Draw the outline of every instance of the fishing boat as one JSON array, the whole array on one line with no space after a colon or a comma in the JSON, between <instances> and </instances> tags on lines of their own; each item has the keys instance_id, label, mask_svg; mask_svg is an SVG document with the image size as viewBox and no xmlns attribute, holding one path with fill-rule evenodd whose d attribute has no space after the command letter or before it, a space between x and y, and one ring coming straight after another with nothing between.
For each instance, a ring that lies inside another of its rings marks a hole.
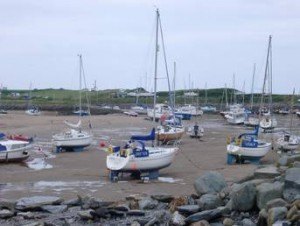
<instances>
[{"instance_id":1,"label":"fishing boat","mask_svg":"<svg viewBox=\"0 0 300 226\"><path fill-rule=\"evenodd\" d=\"M29 150L32 146L29 142L25 141L13 140L1 140L0 143L0 162L6 163L7 162L20 162L26 160L29 156Z\"/></svg>"},{"instance_id":2,"label":"fishing boat","mask_svg":"<svg viewBox=\"0 0 300 226\"><path fill-rule=\"evenodd\" d=\"M259 140L258 137L259 126L256 126L254 131L251 133L247 133L241 134L236 138L228 138L227 143L227 162L228 164L232 164L234 160L239 161L243 163L246 159L247 160L258 163L260 159L266 155L271 149L272 147L271 143L263 141L264 140Z\"/></svg>"},{"instance_id":3,"label":"fishing boat","mask_svg":"<svg viewBox=\"0 0 300 226\"><path fill-rule=\"evenodd\" d=\"M64 122L68 127L66 130L60 133L53 135L52 140L53 145L56 147L56 152L61 152L62 150L71 151L80 151L84 148L91 145L92 141L93 141L93 137L90 131L83 131L82 128L81 123L82 123L80 118L83 115L79 114L79 119L77 123L75 124L65 121ZM79 111L82 112L81 94L82 90L81 87L82 73L84 78L83 70L82 55L79 55L79 84L80 82L79 91ZM91 125L89 122L89 126L91 129Z\"/></svg>"},{"instance_id":4,"label":"fishing boat","mask_svg":"<svg viewBox=\"0 0 300 226\"><path fill-rule=\"evenodd\" d=\"M123 148L110 146L109 149L113 152L107 156L106 161L107 168L111 171L111 178L116 175L120 172L132 172L130 173L139 172L137 173L144 172L157 171L164 168L168 167L173 161L175 156L179 149L177 147L173 147L169 148L161 147L145 146L145 141L154 141L155 137L155 129L152 129L150 135L142 136L132 136L129 141Z\"/></svg>"}]
</instances>

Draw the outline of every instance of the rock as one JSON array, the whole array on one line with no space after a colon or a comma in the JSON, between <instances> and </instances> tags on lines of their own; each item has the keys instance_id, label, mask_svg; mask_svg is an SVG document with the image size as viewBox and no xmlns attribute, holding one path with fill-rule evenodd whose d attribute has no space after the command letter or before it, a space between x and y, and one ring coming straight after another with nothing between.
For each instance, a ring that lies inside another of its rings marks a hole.
<instances>
[{"instance_id":1,"label":"rock","mask_svg":"<svg viewBox=\"0 0 300 226\"><path fill-rule=\"evenodd\" d=\"M291 222L283 220L284 221L277 221L271 226L291 226Z\"/></svg>"},{"instance_id":2,"label":"rock","mask_svg":"<svg viewBox=\"0 0 300 226\"><path fill-rule=\"evenodd\" d=\"M18 211L17 216L20 216L24 218L25 219L34 219L34 214L31 212L19 212Z\"/></svg>"},{"instance_id":3,"label":"rock","mask_svg":"<svg viewBox=\"0 0 300 226\"><path fill-rule=\"evenodd\" d=\"M25 224L22 224L22 226L45 226L44 222L30 222L29 224L29 222Z\"/></svg>"},{"instance_id":4,"label":"rock","mask_svg":"<svg viewBox=\"0 0 300 226\"><path fill-rule=\"evenodd\" d=\"M202 196L201 197L198 201L198 206L199 204L200 209L205 210L214 209L218 207L218 206L222 206L222 201L220 197L214 194L206 194Z\"/></svg>"},{"instance_id":5,"label":"rock","mask_svg":"<svg viewBox=\"0 0 300 226\"><path fill-rule=\"evenodd\" d=\"M234 225L234 221L230 218L225 218L223 221L223 225L226 226L230 226Z\"/></svg>"},{"instance_id":6,"label":"rock","mask_svg":"<svg viewBox=\"0 0 300 226\"><path fill-rule=\"evenodd\" d=\"M299 198L300 190L300 168L291 168L287 170L285 176L285 181L283 195L284 199L288 201L289 202L291 202L295 200L297 196L297 194Z\"/></svg>"},{"instance_id":7,"label":"rock","mask_svg":"<svg viewBox=\"0 0 300 226\"><path fill-rule=\"evenodd\" d=\"M222 216L221 211L217 209L212 209L214 210L207 210L191 215L185 219L185 222L189 224L190 223L196 222L201 220L205 220L209 221L220 217Z\"/></svg>"},{"instance_id":8,"label":"rock","mask_svg":"<svg viewBox=\"0 0 300 226\"><path fill-rule=\"evenodd\" d=\"M100 207L96 209L95 208L94 212L91 212L92 217L93 216L97 216L99 218L107 218L108 214L109 214L109 210L107 208L103 207Z\"/></svg>"},{"instance_id":9,"label":"rock","mask_svg":"<svg viewBox=\"0 0 300 226\"><path fill-rule=\"evenodd\" d=\"M128 216L145 216L146 215L145 211L137 210L130 210L125 214Z\"/></svg>"},{"instance_id":10,"label":"rock","mask_svg":"<svg viewBox=\"0 0 300 226\"><path fill-rule=\"evenodd\" d=\"M111 208L108 209L112 209L118 211L128 212L130 210L128 206L129 205L119 205L115 206Z\"/></svg>"},{"instance_id":11,"label":"rock","mask_svg":"<svg viewBox=\"0 0 300 226\"><path fill-rule=\"evenodd\" d=\"M144 210L148 210L155 209L158 205L158 201L156 200L154 200L150 198L146 197L147 198L144 198L139 201L138 200L139 208L139 209Z\"/></svg>"},{"instance_id":12,"label":"rock","mask_svg":"<svg viewBox=\"0 0 300 226\"><path fill-rule=\"evenodd\" d=\"M267 211L272 208L275 207L287 207L288 205L288 203L284 200L281 198L278 198L271 200L266 203L266 207Z\"/></svg>"},{"instance_id":13,"label":"rock","mask_svg":"<svg viewBox=\"0 0 300 226\"><path fill-rule=\"evenodd\" d=\"M173 212L178 208L176 207L186 205L188 204L188 201L187 197L176 197L178 198L174 198L170 203L169 206L170 206L169 210L172 212Z\"/></svg>"},{"instance_id":14,"label":"rock","mask_svg":"<svg viewBox=\"0 0 300 226\"><path fill-rule=\"evenodd\" d=\"M268 213L265 209L263 209L259 212L258 221L257 225L260 226L265 226L267 225Z\"/></svg>"},{"instance_id":15,"label":"rock","mask_svg":"<svg viewBox=\"0 0 300 226\"><path fill-rule=\"evenodd\" d=\"M140 226L140 223L136 221L134 221L129 225L132 226Z\"/></svg>"},{"instance_id":16,"label":"rock","mask_svg":"<svg viewBox=\"0 0 300 226\"><path fill-rule=\"evenodd\" d=\"M164 224L164 225L168 224L171 220L172 219L172 215L169 211L165 210L158 210L160 211L155 211L154 210L153 215L157 220L160 224Z\"/></svg>"},{"instance_id":17,"label":"rock","mask_svg":"<svg viewBox=\"0 0 300 226\"><path fill-rule=\"evenodd\" d=\"M221 212L222 216L226 216L224 215L228 216L226 215L230 214L231 211L228 207L224 206L221 206L216 208L219 209Z\"/></svg>"},{"instance_id":18,"label":"rock","mask_svg":"<svg viewBox=\"0 0 300 226\"><path fill-rule=\"evenodd\" d=\"M246 218L242 220L242 226L255 226L257 225L250 220L251 219Z\"/></svg>"},{"instance_id":19,"label":"rock","mask_svg":"<svg viewBox=\"0 0 300 226\"><path fill-rule=\"evenodd\" d=\"M294 204L287 213L287 220L291 221L292 222L300 221L300 212Z\"/></svg>"},{"instance_id":20,"label":"rock","mask_svg":"<svg viewBox=\"0 0 300 226\"><path fill-rule=\"evenodd\" d=\"M274 182L276 183L264 183L257 186L257 205L259 209L262 209L266 207L267 202L277 198L281 198L282 197L283 189L283 184L279 182Z\"/></svg>"},{"instance_id":21,"label":"rock","mask_svg":"<svg viewBox=\"0 0 300 226\"><path fill-rule=\"evenodd\" d=\"M262 167L264 168L259 168L255 170L254 175L257 178L273 178L277 176L280 176L280 174L278 170L277 171L277 167L270 165L272 166Z\"/></svg>"},{"instance_id":22,"label":"rock","mask_svg":"<svg viewBox=\"0 0 300 226\"><path fill-rule=\"evenodd\" d=\"M61 198L53 196L35 196L31 197L27 197L17 200L16 206L15 208L22 211L39 209L44 205L59 205L59 204L64 201Z\"/></svg>"},{"instance_id":23,"label":"rock","mask_svg":"<svg viewBox=\"0 0 300 226\"><path fill-rule=\"evenodd\" d=\"M256 190L255 186L251 183L248 183L246 182L240 185L234 186L230 195L231 197L231 208L234 210L243 211L247 211L251 210L254 206L255 204L256 194Z\"/></svg>"},{"instance_id":24,"label":"rock","mask_svg":"<svg viewBox=\"0 0 300 226\"><path fill-rule=\"evenodd\" d=\"M210 172L206 172L204 175L197 178L194 183L194 187L198 195L209 194L214 194L219 192L227 186L227 184L224 178L219 172L209 171Z\"/></svg>"},{"instance_id":25,"label":"rock","mask_svg":"<svg viewBox=\"0 0 300 226\"><path fill-rule=\"evenodd\" d=\"M297 161L293 163L293 168L300 168L300 161Z\"/></svg>"},{"instance_id":26,"label":"rock","mask_svg":"<svg viewBox=\"0 0 300 226\"><path fill-rule=\"evenodd\" d=\"M12 211L16 210L15 209L15 206L16 202L11 200L0 198L0 209L8 209Z\"/></svg>"},{"instance_id":27,"label":"rock","mask_svg":"<svg viewBox=\"0 0 300 226\"><path fill-rule=\"evenodd\" d=\"M288 156L284 155L285 156L280 157L277 161L280 167L281 166L287 166L288 164Z\"/></svg>"},{"instance_id":28,"label":"rock","mask_svg":"<svg viewBox=\"0 0 300 226\"><path fill-rule=\"evenodd\" d=\"M282 166L289 166L293 163L299 161L300 161L300 156L298 153L297 155L287 156L283 156L278 160L278 164Z\"/></svg>"},{"instance_id":29,"label":"rock","mask_svg":"<svg viewBox=\"0 0 300 226\"><path fill-rule=\"evenodd\" d=\"M82 204L82 208L85 209L96 209L103 206L107 206L113 203L109 202L103 202L102 200L98 199L95 198L88 195L86 196L82 198L81 197Z\"/></svg>"},{"instance_id":30,"label":"rock","mask_svg":"<svg viewBox=\"0 0 300 226\"><path fill-rule=\"evenodd\" d=\"M13 216L14 216L14 212L11 211L7 209L4 209L0 210L0 219L4 219L9 218Z\"/></svg>"},{"instance_id":31,"label":"rock","mask_svg":"<svg viewBox=\"0 0 300 226\"><path fill-rule=\"evenodd\" d=\"M65 212L68 208L68 206L66 205L45 205L41 207L42 210L50 213L55 214Z\"/></svg>"},{"instance_id":32,"label":"rock","mask_svg":"<svg viewBox=\"0 0 300 226\"><path fill-rule=\"evenodd\" d=\"M209 222L205 220L200 220L202 221L195 222L189 225L192 226L211 226L211 224L209 224Z\"/></svg>"},{"instance_id":33,"label":"rock","mask_svg":"<svg viewBox=\"0 0 300 226\"><path fill-rule=\"evenodd\" d=\"M109 210L109 213L111 217L124 217L125 216L125 212L121 211L113 210Z\"/></svg>"},{"instance_id":34,"label":"rock","mask_svg":"<svg viewBox=\"0 0 300 226\"><path fill-rule=\"evenodd\" d=\"M179 213L190 215L195 213L198 212L199 212L200 208L198 205L185 205L181 206L178 206L177 209Z\"/></svg>"},{"instance_id":35,"label":"rock","mask_svg":"<svg viewBox=\"0 0 300 226\"><path fill-rule=\"evenodd\" d=\"M275 208L271 208L268 212L268 225L273 225L276 221L281 220L283 220L286 216L287 212L287 208L285 207L273 207Z\"/></svg>"},{"instance_id":36,"label":"rock","mask_svg":"<svg viewBox=\"0 0 300 226\"><path fill-rule=\"evenodd\" d=\"M79 195L77 198L68 200L62 203L65 205L70 206L78 206L82 205L82 201Z\"/></svg>"},{"instance_id":37,"label":"rock","mask_svg":"<svg viewBox=\"0 0 300 226\"><path fill-rule=\"evenodd\" d=\"M163 194L163 193L161 194L157 194L151 195L151 198L158 201L163 202L167 202L167 203L171 202L174 198L173 196L168 194Z\"/></svg>"},{"instance_id":38,"label":"rock","mask_svg":"<svg viewBox=\"0 0 300 226\"><path fill-rule=\"evenodd\" d=\"M300 199L295 200L292 204L292 206L296 206L299 211L300 209Z\"/></svg>"},{"instance_id":39,"label":"rock","mask_svg":"<svg viewBox=\"0 0 300 226\"><path fill-rule=\"evenodd\" d=\"M184 216L183 216L177 211L175 211L172 216L171 221L171 225L177 226L181 226L185 225L185 220Z\"/></svg>"},{"instance_id":40,"label":"rock","mask_svg":"<svg viewBox=\"0 0 300 226\"><path fill-rule=\"evenodd\" d=\"M95 216L95 211L91 209L87 210L79 211L77 213L79 217L83 220L89 220L93 219L94 214Z\"/></svg>"}]
</instances>

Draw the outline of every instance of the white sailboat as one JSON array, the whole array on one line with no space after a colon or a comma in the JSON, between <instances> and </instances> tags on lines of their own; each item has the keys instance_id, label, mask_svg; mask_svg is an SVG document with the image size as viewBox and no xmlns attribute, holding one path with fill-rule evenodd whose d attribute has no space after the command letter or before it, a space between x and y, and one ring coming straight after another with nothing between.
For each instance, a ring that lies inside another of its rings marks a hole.
<instances>
[{"instance_id":1,"label":"white sailboat","mask_svg":"<svg viewBox=\"0 0 300 226\"><path fill-rule=\"evenodd\" d=\"M283 131L285 132L277 139L277 144L279 149L285 151L293 151L297 149L298 149L300 141L298 136L297 136L292 133L293 121L293 115L292 111L290 111L290 123L289 127L290 131L288 132ZM291 99L291 109L293 108L294 101L295 89L294 89L292 98Z\"/></svg>"},{"instance_id":2,"label":"white sailboat","mask_svg":"<svg viewBox=\"0 0 300 226\"><path fill-rule=\"evenodd\" d=\"M0 143L0 162L6 163L9 162L20 162L26 160L29 156L29 149L33 148L32 147L31 143L26 141L12 140L1 140Z\"/></svg>"},{"instance_id":3,"label":"white sailboat","mask_svg":"<svg viewBox=\"0 0 300 226\"><path fill-rule=\"evenodd\" d=\"M264 80L262 93L261 100L261 109L264 102L265 90L266 85L268 85L268 112L262 116L262 117L259 124L261 128L265 131L269 130L273 130L277 125L277 121L275 117L273 116L272 107L272 38L270 35L269 39L266 64ZM265 83L268 82L268 84Z\"/></svg>"},{"instance_id":4,"label":"white sailboat","mask_svg":"<svg viewBox=\"0 0 300 226\"><path fill-rule=\"evenodd\" d=\"M143 172L155 172L156 179L158 175L158 170L169 166L173 161L175 156L179 149L177 147L173 147L169 148L153 146L156 134L154 127L149 135L145 136L132 136L129 142L122 148L119 147L110 149L114 151L107 156L106 163L108 169L110 169L110 178L114 180L118 176L119 172L128 172L141 174L139 173ZM160 24L160 16L158 8L156 11L156 28L155 61L155 85L154 106L156 106L156 89L157 67L158 36L158 28ZM152 141L152 146L145 146L144 141ZM155 121L157 111L153 111L152 119ZM170 108L164 105L159 105L163 107Z\"/></svg>"},{"instance_id":5,"label":"white sailboat","mask_svg":"<svg viewBox=\"0 0 300 226\"><path fill-rule=\"evenodd\" d=\"M65 121L65 123L68 127L69 128L61 133L53 135L52 140L53 145L55 146L57 151L65 150L69 151L74 151L81 150L85 147L90 146L93 140L93 137L91 133L87 131L83 131L81 127L81 120L79 120L76 125L68 122L69 121ZM79 93L79 111L82 111L81 106L81 82L83 70L82 57L83 56L79 55L79 78L80 82ZM80 118L83 115L79 115Z\"/></svg>"}]
</instances>

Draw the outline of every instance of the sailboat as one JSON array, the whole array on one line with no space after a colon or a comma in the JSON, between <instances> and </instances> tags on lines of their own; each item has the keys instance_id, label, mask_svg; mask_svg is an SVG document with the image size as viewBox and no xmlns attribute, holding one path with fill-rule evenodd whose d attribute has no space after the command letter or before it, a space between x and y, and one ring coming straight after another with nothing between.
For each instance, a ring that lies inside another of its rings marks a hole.
<instances>
[{"instance_id":1,"label":"sailboat","mask_svg":"<svg viewBox=\"0 0 300 226\"><path fill-rule=\"evenodd\" d=\"M216 107L212 106L214 105L208 104L207 84L205 84L205 105L201 107L201 109L203 112L204 113L215 113L216 111Z\"/></svg>"},{"instance_id":2,"label":"sailboat","mask_svg":"<svg viewBox=\"0 0 300 226\"><path fill-rule=\"evenodd\" d=\"M293 121L293 114L291 110L290 112L290 123L289 128L290 126L290 131L288 132L283 131L285 132L277 139L277 144L279 149L285 151L292 151L296 150L299 146L300 141L298 136L293 135L292 131ZM293 108L294 101L295 89L294 89L292 98L291 99L291 109Z\"/></svg>"},{"instance_id":3,"label":"sailboat","mask_svg":"<svg viewBox=\"0 0 300 226\"><path fill-rule=\"evenodd\" d=\"M120 172L128 172L139 175L143 172L147 172L150 174L155 174L155 176L151 178L154 179L158 177L158 170L167 167L172 163L174 159L176 154L180 150L176 147L172 147L168 148L164 147L154 146L154 141L157 134L154 127L149 135L141 136L132 136L124 147L116 147L110 146L109 149L113 152L107 156L106 161L107 168L110 170L110 177L113 181L117 179ZM158 8L156 11L156 28L155 61L155 83L154 87L155 92L154 97L154 106L156 106L156 90L157 68L158 37L158 30L160 23L160 16ZM156 111L153 111L152 119L155 121L156 115ZM152 145L148 146L144 143L147 141L151 141Z\"/></svg>"},{"instance_id":4,"label":"sailboat","mask_svg":"<svg viewBox=\"0 0 300 226\"><path fill-rule=\"evenodd\" d=\"M65 121L65 123L68 127L69 128L61 133L53 135L52 140L52 142L58 152L62 151L63 149L69 151L77 151L81 150L85 147L90 146L93 140L93 137L91 133L87 131L83 131L81 127L81 119L79 118L79 121L75 124L73 124L67 121ZM79 55L79 84L80 82L79 91L79 111L81 111L82 110L81 105L81 94L82 90L81 87L82 73L84 77L84 75L82 59L82 55ZM79 117L81 117L82 116L80 113Z\"/></svg>"},{"instance_id":5,"label":"sailboat","mask_svg":"<svg viewBox=\"0 0 300 226\"><path fill-rule=\"evenodd\" d=\"M162 126L158 126L157 133L157 140L166 144L170 142L180 140L184 133L184 128L181 126L169 124L165 124L164 121L170 117L172 117L175 124L175 118L174 105L173 100L170 93L171 89L169 78L169 74L168 69L165 49L161 23L159 11L157 9L156 28L156 35L155 50L155 54L154 89L154 101L153 105L154 107L152 111L150 109L148 112L148 116L150 115L154 123L159 115L161 122ZM158 45L158 40L159 28L160 30L160 34L162 42L163 56L165 65L168 84L169 94L169 102L171 106L164 104L157 104L157 98L156 94L157 88L157 66L159 46Z\"/></svg>"},{"instance_id":6,"label":"sailboat","mask_svg":"<svg viewBox=\"0 0 300 226\"><path fill-rule=\"evenodd\" d=\"M0 162L6 163L9 162L21 162L25 160L30 156L29 151L32 147L32 145L30 142L17 140L10 140L4 139L6 140L0 140Z\"/></svg>"},{"instance_id":7,"label":"sailboat","mask_svg":"<svg viewBox=\"0 0 300 226\"><path fill-rule=\"evenodd\" d=\"M269 36L268 49L267 54L267 58L266 63L264 80L262 93L261 100L261 109L264 102L265 90L266 84L267 86L266 82L268 82L268 112L263 115L261 119L259 124L261 128L265 131L273 130L277 125L277 121L275 117L273 116L272 107L272 38L273 37Z\"/></svg>"},{"instance_id":8,"label":"sailboat","mask_svg":"<svg viewBox=\"0 0 300 226\"><path fill-rule=\"evenodd\" d=\"M24 112L28 115L33 116L37 116L41 115L41 111L40 111L39 107L31 104L31 97L32 99L31 94L32 90L31 87L31 83L30 85L30 89L29 93L28 98L27 110Z\"/></svg>"},{"instance_id":9,"label":"sailboat","mask_svg":"<svg viewBox=\"0 0 300 226\"><path fill-rule=\"evenodd\" d=\"M245 126L254 127L258 125L259 125L259 119L258 115L254 114L253 111L254 94L254 80L256 68L256 64L254 64L252 79L251 94L250 105L250 109L251 113L250 114L246 114L245 121L244 119L244 124Z\"/></svg>"}]
</instances>

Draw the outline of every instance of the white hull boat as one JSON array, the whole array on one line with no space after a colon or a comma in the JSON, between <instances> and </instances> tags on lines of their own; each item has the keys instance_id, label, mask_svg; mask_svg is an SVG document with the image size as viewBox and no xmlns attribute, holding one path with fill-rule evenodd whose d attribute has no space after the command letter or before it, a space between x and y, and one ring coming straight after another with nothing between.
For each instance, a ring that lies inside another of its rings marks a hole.
<instances>
[{"instance_id":1,"label":"white hull boat","mask_svg":"<svg viewBox=\"0 0 300 226\"><path fill-rule=\"evenodd\" d=\"M249 116L245 119L244 124L246 126L252 127L260 125L259 124L259 118L254 116L250 116L252 115Z\"/></svg>"},{"instance_id":2,"label":"white hull boat","mask_svg":"<svg viewBox=\"0 0 300 226\"><path fill-rule=\"evenodd\" d=\"M160 120L160 119L163 115L167 116L171 116L172 114L172 110L170 106L163 104L156 104L154 109L147 109L147 116L151 119L155 118L156 121Z\"/></svg>"},{"instance_id":3,"label":"white hull boat","mask_svg":"<svg viewBox=\"0 0 300 226\"><path fill-rule=\"evenodd\" d=\"M199 116L203 115L203 111L199 109L198 110L195 106L191 105L185 105L181 107L176 110L176 113L187 114L189 114L193 116Z\"/></svg>"},{"instance_id":4,"label":"white hull boat","mask_svg":"<svg viewBox=\"0 0 300 226\"><path fill-rule=\"evenodd\" d=\"M225 115L225 117L228 123L231 124L236 125L243 124L245 120L245 114L242 110L241 112L229 112L229 113Z\"/></svg>"},{"instance_id":5,"label":"white hull boat","mask_svg":"<svg viewBox=\"0 0 300 226\"><path fill-rule=\"evenodd\" d=\"M26 160L29 156L29 149L33 146L28 142L24 141L10 140L2 140L4 141L0 141L0 162L20 162Z\"/></svg>"},{"instance_id":6,"label":"white hull boat","mask_svg":"<svg viewBox=\"0 0 300 226\"><path fill-rule=\"evenodd\" d=\"M123 112L124 114L132 117L137 117L138 115L138 113L133 111L127 111Z\"/></svg>"},{"instance_id":7,"label":"white hull boat","mask_svg":"<svg viewBox=\"0 0 300 226\"><path fill-rule=\"evenodd\" d=\"M297 149L298 149L299 145L300 142L298 137L288 134L283 134L279 139L278 137L277 142L278 148L284 151L293 151Z\"/></svg>"},{"instance_id":8,"label":"white hull boat","mask_svg":"<svg viewBox=\"0 0 300 226\"><path fill-rule=\"evenodd\" d=\"M182 127L179 127L167 125L163 126L159 126L157 129L156 136L158 141L160 141L164 144L168 143L169 142L176 141L181 139L185 131L186 130Z\"/></svg>"},{"instance_id":9,"label":"white hull boat","mask_svg":"<svg viewBox=\"0 0 300 226\"><path fill-rule=\"evenodd\" d=\"M56 148L61 149L67 149L65 150L74 149L81 149L85 147L90 146L93 140L93 136L89 133L85 131L79 131L74 129L70 129L62 133L54 135L52 141L53 144Z\"/></svg>"},{"instance_id":10,"label":"white hull boat","mask_svg":"<svg viewBox=\"0 0 300 226\"><path fill-rule=\"evenodd\" d=\"M257 162L263 157L270 151L272 147L271 143L267 142L257 139L259 127L257 126L256 125L254 132L250 133L245 133L238 136L238 138L231 139L227 141L227 158L228 164L232 164L232 157L234 157L236 161L237 160L242 162L246 160L251 160L249 161Z\"/></svg>"},{"instance_id":11,"label":"white hull boat","mask_svg":"<svg viewBox=\"0 0 300 226\"><path fill-rule=\"evenodd\" d=\"M201 127L195 128L195 126L191 126L189 127L188 128L186 134L188 135L192 138L200 138L204 136L204 129Z\"/></svg>"},{"instance_id":12,"label":"white hull boat","mask_svg":"<svg viewBox=\"0 0 300 226\"><path fill-rule=\"evenodd\" d=\"M146 171L157 170L168 167L173 161L175 156L178 151L177 147L170 148L154 147L145 147L144 151L148 153L148 156L142 156L138 157L131 149L122 150L126 152L126 154L122 156L120 152L114 153L108 155L106 160L107 168L114 171L128 172L141 171ZM143 150L140 150L135 152L137 153Z\"/></svg>"},{"instance_id":13,"label":"white hull boat","mask_svg":"<svg viewBox=\"0 0 300 226\"><path fill-rule=\"evenodd\" d=\"M41 112L37 109L29 109L25 111L26 114L32 116L37 116L41 115Z\"/></svg>"},{"instance_id":14,"label":"white hull boat","mask_svg":"<svg viewBox=\"0 0 300 226\"><path fill-rule=\"evenodd\" d=\"M277 121L275 117L271 117L270 115L265 115L261 120L259 124L262 129L266 130L270 130L275 128L276 126L277 128Z\"/></svg>"},{"instance_id":15,"label":"white hull boat","mask_svg":"<svg viewBox=\"0 0 300 226\"><path fill-rule=\"evenodd\" d=\"M147 114L147 109L141 106L132 106L131 109L131 111L133 111L139 114Z\"/></svg>"}]
</instances>

